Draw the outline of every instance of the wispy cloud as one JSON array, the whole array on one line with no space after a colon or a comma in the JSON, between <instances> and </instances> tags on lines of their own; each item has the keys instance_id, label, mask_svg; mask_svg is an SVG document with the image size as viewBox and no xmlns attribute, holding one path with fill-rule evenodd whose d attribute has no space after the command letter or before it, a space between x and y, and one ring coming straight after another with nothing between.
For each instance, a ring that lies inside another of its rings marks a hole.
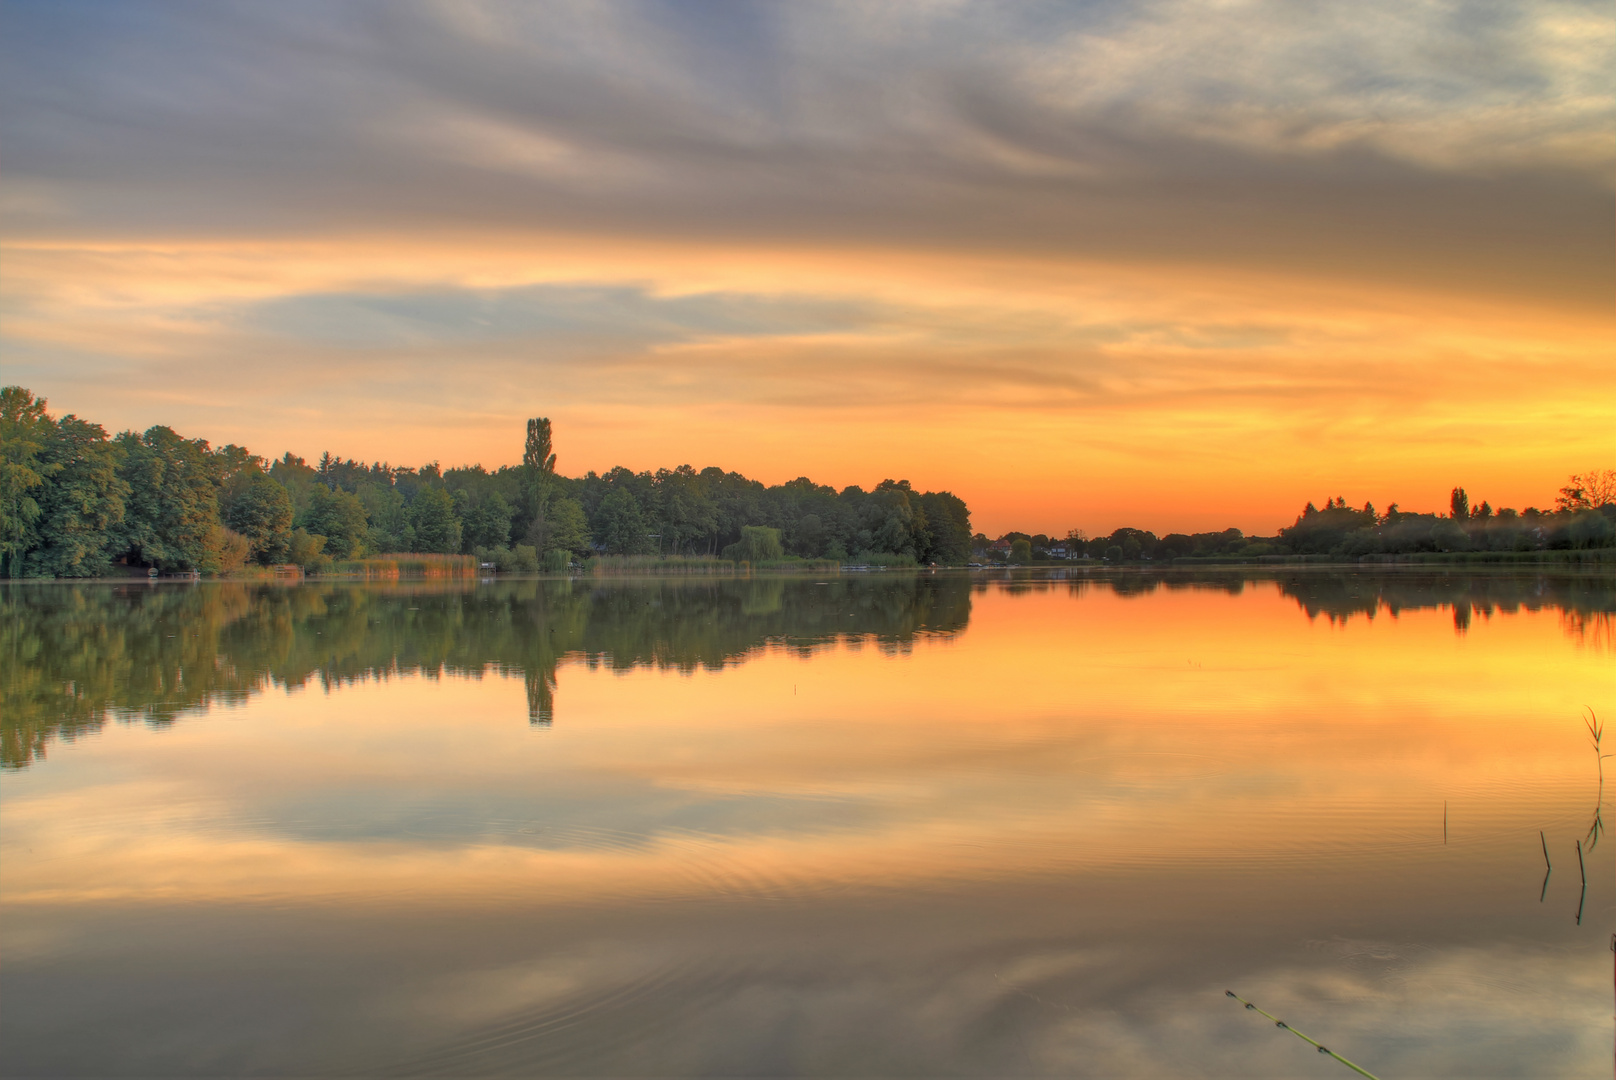
<instances>
[{"instance_id":1,"label":"wispy cloud","mask_svg":"<svg viewBox=\"0 0 1616 1080\"><path fill-rule=\"evenodd\" d=\"M1321 472L1443 473L1478 454L1513 484L1608 422L1616 218L1616 21L1604 4L1159 2L1070 5L226 3L12 3L0 43L0 215L6 374L113 423L173 422L256 445L398 457L430 440L436 456L508 458L488 432L541 410L567 420L588 463L750 446L724 463L757 471L837 470L923 444L911 463L1010 499L1000 473L1034 458L1026 488L1099 484L1079 462L1103 456L1119 493L1163 459L1211 462L1276 502ZM940 431L975 431L972 455L937 448Z\"/></svg>"}]
</instances>

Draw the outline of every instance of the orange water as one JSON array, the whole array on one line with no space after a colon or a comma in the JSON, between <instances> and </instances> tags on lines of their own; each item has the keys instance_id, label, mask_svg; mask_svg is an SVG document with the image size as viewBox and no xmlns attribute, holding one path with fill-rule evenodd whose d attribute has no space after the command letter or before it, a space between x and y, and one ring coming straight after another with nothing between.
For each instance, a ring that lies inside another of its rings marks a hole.
<instances>
[{"instance_id":1,"label":"orange water","mask_svg":"<svg viewBox=\"0 0 1616 1080\"><path fill-rule=\"evenodd\" d=\"M524 671L396 668L329 689L272 679L239 702L193 708L170 725L111 722L2 777L0 1027L11 1074L624 1074L1353 1075L1222 995L1231 988L1382 1077L1599 1075L1612 1061L1613 841L1591 832L1602 796L1584 716L1616 713L1616 656L1597 632L1606 582L1585 601L1462 611L1450 583L1425 606L1318 611L1271 579L1148 588L1038 578L977 580L963 626L864 635L855 609L847 633L793 639L791 607L816 600L809 580L768 595L776 627L722 665L689 670L582 648L560 653L551 726L531 725ZM578 618L595 618L606 594L640 585L599 583Z\"/></svg>"}]
</instances>

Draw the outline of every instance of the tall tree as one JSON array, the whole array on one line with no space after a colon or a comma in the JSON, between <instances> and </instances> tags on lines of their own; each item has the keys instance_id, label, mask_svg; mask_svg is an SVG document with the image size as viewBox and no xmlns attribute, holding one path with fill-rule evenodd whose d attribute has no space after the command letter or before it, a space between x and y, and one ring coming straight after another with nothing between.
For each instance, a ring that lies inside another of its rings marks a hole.
<instances>
[{"instance_id":1,"label":"tall tree","mask_svg":"<svg viewBox=\"0 0 1616 1080\"><path fill-rule=\"evenodd\" d=\"M286 489L273 478L261 471L253 471L244 477L224 516L225 523L248 541L248 557L264 565L283 562L287 558L294 515L291 499Z\"/></svg>"},{"instance_id":2,"label":"tall tree","mask_svg":"<svg viewBox=\"0 0 1616 1080\"><path fill-rule=\"evenodd\" d=\"M418 552L452 554L461 551L462 526L454 511L453 499L444 488L434 486L422 489L409 506L409 517L414 537L414 550Z\"/></svg>"},{"instance_id":3,"label":"tall tree","mask_svg":"<svg viewBox=\"0 0 1616 1080\"><path fill-rule=\"evenodd\" d=\"M185 439L166 426L155 426L140 435L124 431L116 440L123 452L119 475L131 486L123 530L127 551L141 562L162 568L214 572L217 568L220 523L214 474L206 439Z\"/></svg>"},{"instance_id":4,"label":"tall tree","mask_svg":"<svg viewBox=\"0 0 1616 1080\"><path fill-rule=\"evenodd\" d=\"M369 524L365 506L357 495L341 490L334 490L321 483L314 486L310 494L310 505L301 522L310 533L326 537L325 553L337 559L353 559L363 552L369 533Z\"/></svg>"},{"instance_id":5,"label":"tall tree","mask_svg":"<svg viewBox=\"0 0 1616 1080\"><path fill-rule=\"evenodd\" d=\"M652 545L643 515L633 493L624 486L613 489L602 501L598 513L600 521L599 535L608 553L629 555L650 553Z\"/></svg>"},{"instance_id":6,"label":"tall tree","mask_svg":"<svg viewBox=\"0 0 1616 1080\"><path fill-rule=\"evenodd\" d=\"M556 465L556 455L552 449L552 435L550 419L543 417L528 419L523 461L524 467L542 474L554 474Z\"/></svg>"},{"instance_id":7,"label":"tall tree","mask_svg":"<svg viewBox=\"0 0 1616 1080\"><path fill-rule=\"evenodd\" d=\"M0 390L0 559L8 576L16 576L21 555L33 544L35 524L42 513L37 497L51 468L40 460L52 428L44 399L36 399L31 392L19 386L7 386Z\"/></svg>"},{"instance_id":8,"label":"tall tree","mask_svg":"<svg viewBox=\"0 0 1616 1080\"><path fill-rule=\"evenodd\" d=\"M123 522L129 485L118 476L118 451L102 427L69 414L56 422L41 457L51 474L40 498L41 515L37 523L38 543L27 555L26 572L29 576L84 577L104 574L110 569L115 531Z\"/></svg>"},{"instance_id":9,"label":"tall tree","mask_svg":"<svg viewBox=\"0 0 1616 1080\"><path fill-rule=\"evenodd\" d=\"M1451 517L1455 520L1463 520L1469 517L1469 502L1467 494L1463 487L1457 487L1452 490L1450 497L1450 509Z\"/></svg>"}]
</instances>

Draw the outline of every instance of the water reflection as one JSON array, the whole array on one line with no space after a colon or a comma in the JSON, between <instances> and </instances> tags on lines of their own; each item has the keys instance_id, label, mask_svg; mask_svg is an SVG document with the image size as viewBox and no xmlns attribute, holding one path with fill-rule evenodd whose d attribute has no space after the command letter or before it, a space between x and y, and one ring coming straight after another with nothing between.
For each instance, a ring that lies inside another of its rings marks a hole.
<instances>
[{"instance_id":1,"label":"water reflection","mask_svg":"<svg viewBox=\"0 0 1616 1080\"><path fill-rule=\"evenodd\" d=\"M856 582L791 579L632 580L601 587L562 579L473 584L374 585L10 586L0 592L0 636L8 659L0 684L0 731L6 768L22 768L45 754L50 741L98 730L108 717L163 725L208 705L235 705L272 686L296 688L312 682L327 690L350 683L414 673L479 677L488 671L525 677L531 723L549 725L554 719L558 664L565 658L626 672L639 666L684 671L723 668L770 644L808 655L841 641L871 640L884 650L906 650L919 634L956 634L969 620L970 588L963 576L894 575Z\"/></svg>"},{"instance_id":2,"label":"water reflection","mask_svg":"<svg viewBox=\"0 0 1616 1080\"><path fill-rule=\"evenodd\" d=\"M361 680L417 673L478 677L489 671L525 678L530 723L554 722L558 664L570 659L625 672L641 666L682 671L723 668L771 645L808 655L841 642L870 640L885 650L907 650L919 635L956 635L969 624L972 595L993 589L1010 596L1101 591L1121 597L1147 597L1159 591L1240 594L1250 588L1276 588L1308 615L1336 622L1431 609L1450 610L1456 632L1466 632L1475 616L1558 610L1565 633L1600 652L1608 649L1616 604L1616 577L1594 574L1420 574L1329 571L1099 574L1060 570L995 574L897 574L819 581L802 578L631 580L604 585L590 581L532 580L476 584L302 585L259 584L27 586L0 587L0 642L7 660L0 682L0 763L13 770L44 756L50 743L98 730L108 718L162 725L207 706L240 704L267 688L316 684L327 690Z\"/></svg>"},{"instance_id":3,"label":"water reflection","mask_svg":"<svg viewBox=\"0 0 1616 1080\"><path fill-rule=\"evenodd\" d=\"M1602 791L1580 709L1616 694L1616 667L1566 637L1561 620L1609 611L1611 586L1594 578L1482 577L1466 592L1444 575L884 575L836 580L505 582L469 587L19 587L4 593L4 719L11 761L0 828L5 1067L17 1075L1298 1075L1332 1065L1226 1006L1231 986L1383 1076L1583 1075L1609 1059L1611 848L1587 832ZM1575 871L1579 839L1587 850L1587 892ZM1459 605L1473 612L1468 633L1453 632ZM174 720L213 705L207 722Z\"/></svg>"}]
</instances>

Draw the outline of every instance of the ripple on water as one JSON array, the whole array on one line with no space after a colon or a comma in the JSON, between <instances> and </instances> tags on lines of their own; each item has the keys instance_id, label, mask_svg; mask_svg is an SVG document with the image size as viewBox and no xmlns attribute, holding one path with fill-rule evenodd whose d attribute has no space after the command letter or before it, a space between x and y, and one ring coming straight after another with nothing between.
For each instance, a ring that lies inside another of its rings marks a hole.
<instances>
[{"instance_id":1,"label":"ripple on water","mask_svg":"<svg viewBox=\"0 0 1616 1080\"><path fill-rule=\"evenodd\" d=\"M530 1009L518 1010L493 1023L476 1028L385 1070L390 1077L482 1075L514 1073L552 1075L567 1072L583 1064L599 1065L603 1049L633 1058L635 1049L651 1044L709 1008L713 1002L732 995L745 983L745 972L740 966L724 967L710 959L700 964L688 960L645 970L618 983Z\"/></svg>"}]
</instances>

